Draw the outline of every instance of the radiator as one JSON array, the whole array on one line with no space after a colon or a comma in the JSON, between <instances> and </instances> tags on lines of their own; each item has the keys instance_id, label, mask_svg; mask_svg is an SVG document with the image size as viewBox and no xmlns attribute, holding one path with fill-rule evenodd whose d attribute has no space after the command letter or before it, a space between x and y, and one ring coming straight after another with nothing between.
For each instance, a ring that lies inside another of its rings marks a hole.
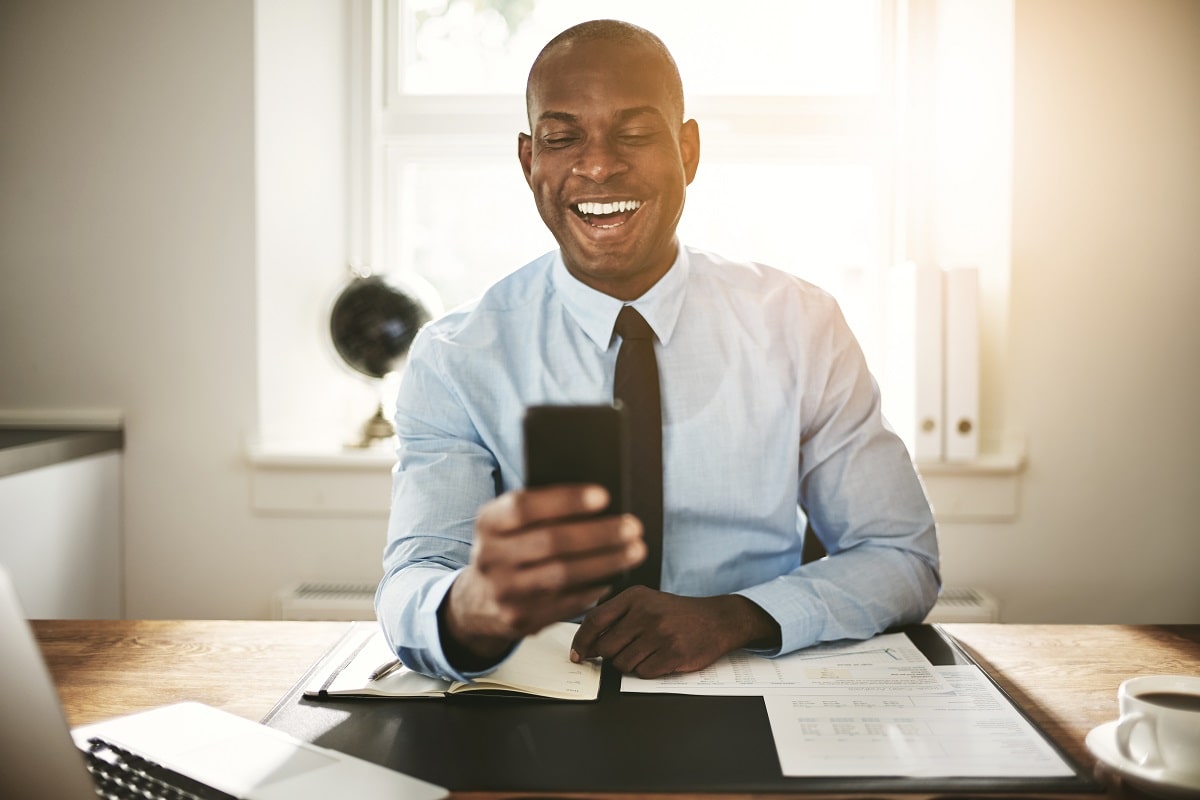
<instances>
[{"instance_id":1,"label":"radiator","mask_svg":"<svg viewBox=\"0 0 1200 800\"><path fill-rule=\"evenodd\" d=\"M375 618L373 603L376 584L339 583L328 582L306 582L278 592L274 601L274 618L284 620L371 620Z\"/></svg>"},{"instance_id":2,"label":"radiator","mask_svg":"<svg viewBox=\"0 0 1200 800\"><path fill-rule=\"evenodd\" d=\"M375 618L373 603L376 584L364 584L320 582L306 582L280 592L276 596L274 606L274 618L285 620L369 620ZM925 621L929 623L976 622L999 622L998 605L995 598L983 591L971 588L944 588Z\"/></svg>"},{"instance_id":3,"label":"radiator","mask_svg":"<svg viewBox=\"0 0 1200 800\"><path fill-rule=\"evenodd\" d=\"M938 598L934 607L924 621L930 623L981 622L999 622L999 612L997 600L987 593L976 588L944 588Z\"/></svg>"}]
</instances>

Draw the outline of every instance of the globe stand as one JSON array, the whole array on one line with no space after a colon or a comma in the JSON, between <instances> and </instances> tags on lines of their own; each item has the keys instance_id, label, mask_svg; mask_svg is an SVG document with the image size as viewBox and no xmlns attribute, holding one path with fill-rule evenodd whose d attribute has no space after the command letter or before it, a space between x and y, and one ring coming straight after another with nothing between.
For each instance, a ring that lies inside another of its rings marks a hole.
<instances>
[{"instance_id":1,"label":"globe stand","mask_svg":"<svg viewBox=\"0 0 1200 800\"><path fill-rule=\"evenodd\" d=\"M372 447L378 443L392 438L396 434L394 424L385 418L384 407L381 402L375 412L363 425L361 431L361 438L350 446L355 448L364 449Z\"/></svg>"}]
</instances>

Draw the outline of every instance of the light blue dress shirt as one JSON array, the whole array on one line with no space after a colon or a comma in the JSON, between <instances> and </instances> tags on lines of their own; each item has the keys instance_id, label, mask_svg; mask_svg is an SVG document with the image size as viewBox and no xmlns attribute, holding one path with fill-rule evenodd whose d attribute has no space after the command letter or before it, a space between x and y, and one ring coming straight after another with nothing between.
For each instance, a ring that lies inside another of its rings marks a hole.
<instances>
[{"instance_id":1,"label":"light blue dress shirt","mask_svg":"<svg viewBox=\"0 0 1200 800\"><path fill-rule=\"evenodd\" d=\"M868 637L894 624L921 621L934 602L940 583L934 519L906 448L881 418L879 391L833 297L799 278L762 265L735 262L682 246L669 273L632 304L656 332L664 423L664 591L693 597L741 593L777 620L783 637L778 655L822 641ZM376 599L378 617L394 650L409 667L428 674L468 680L447 662L439 641L437 610L458 571L468 563L475 516L481 504L522 484L522 414L528 404L611 402L618 339L611 333L622 302L574 280L554 250L501 280L475 303L426 325L413 344L398 395L396 422L399 442L383 577ZM801 566L805 511L830 556Z\"/></svg>"}]
</instances>

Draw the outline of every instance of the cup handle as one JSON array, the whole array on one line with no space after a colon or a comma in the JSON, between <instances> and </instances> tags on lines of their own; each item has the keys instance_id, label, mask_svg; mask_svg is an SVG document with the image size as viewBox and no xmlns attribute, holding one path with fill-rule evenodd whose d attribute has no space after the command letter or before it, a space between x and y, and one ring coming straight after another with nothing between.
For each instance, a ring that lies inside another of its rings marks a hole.
<instances>
[{"instance_id":1,"label":"cup handle","mask_svg":"<svg viewBox=\"0 0 1200 800\"><path fill-rule=\"evenodd\" d=\"M1135 711L1121 717L1116 728L1116 738L1119 751L1124 758L1142 767L1157 768L1162 766L1159 758L1155 730L1152 719L1141 712ZM1141 723L1147 724L1151 737L1151 746L1144 755L1137 756L1132 753L1130 746L1130 741L1134 730Z\"/></svg>"}]
</instances>

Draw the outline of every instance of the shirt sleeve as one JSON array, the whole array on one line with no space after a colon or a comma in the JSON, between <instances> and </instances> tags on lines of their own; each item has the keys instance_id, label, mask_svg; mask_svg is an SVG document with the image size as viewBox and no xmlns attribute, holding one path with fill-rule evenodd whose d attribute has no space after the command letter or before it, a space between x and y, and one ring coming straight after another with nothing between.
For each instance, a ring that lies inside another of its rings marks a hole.
<instances>
[{"instance_id":1,"label":"shirt sleeve","mask_svg":"<svg viewBox=\"0 0 1200 800\"><path fill-rule=\"evenodd\" d=\"M781 625L781 648L766 655L784 654L822 641L868 638L894 625L920 622L934 604L940 587L939 558L933 513L905 445L882 419L879 388L868 370L864 356L833 300L827 320L814 335L818 336L819 369L811 370L804 403L798 502L829 556L801 566L790 573L738 592L759 605Z\"/></svg>"},{"instance_id":2,"label":"shirt sleeve","mask_svg":"<svg viewBox=\"0 0 1200 800\"><path fill-rule=\"evenodd\" d=\"M494 456L483 444L463 404L438 367L437 341L423 330L414 343L399 390L395 418L398 440L387 541L383 559L384 575L376 595L376 613L389 644L406 666L421 673L453 680L470 680L480 673L461 673L450 665L441 647L437 611L459 571L468 564L475 519L479 506L495 497L498 469Z\"/></svg>"}]
</instances>

